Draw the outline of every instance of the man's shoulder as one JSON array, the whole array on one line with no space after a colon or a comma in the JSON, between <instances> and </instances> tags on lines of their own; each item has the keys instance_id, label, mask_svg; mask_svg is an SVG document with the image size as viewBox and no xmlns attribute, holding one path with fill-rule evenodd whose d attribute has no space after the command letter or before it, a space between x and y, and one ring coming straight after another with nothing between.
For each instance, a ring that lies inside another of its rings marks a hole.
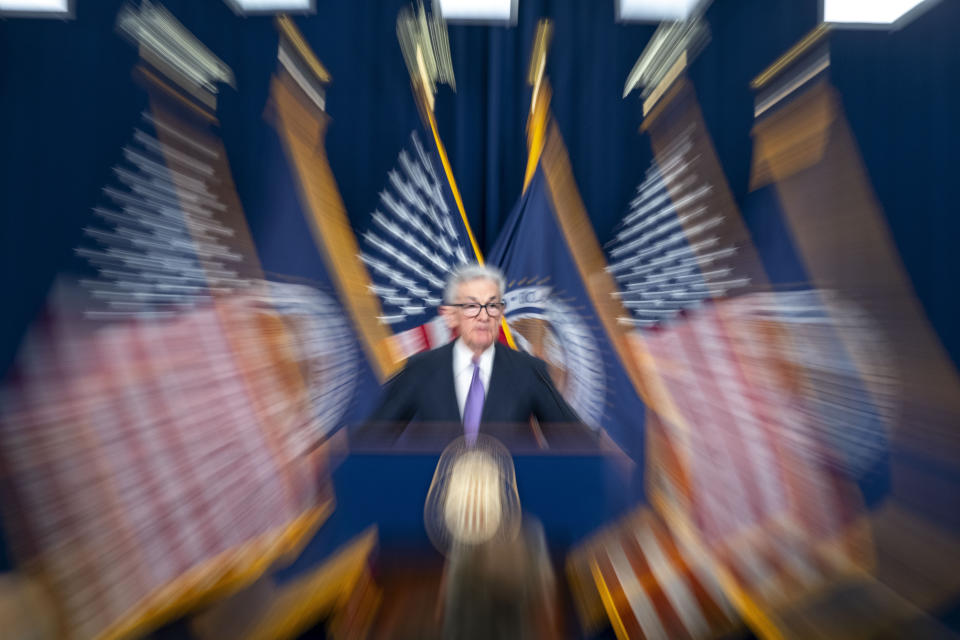
<instances>
[{"instance_id":1,"label":"man's shoulder","mask_svg":"<svg viewBox=\"0 0 960 640\"><path fill-rule=\"evenodd\" d=\"M385 384L394 384L413 381L442 365L445 360L451 362L452 343L415 354L407 358L402 367L391 375Z\"/></svg>"},{"instance_id":2,"label":"man's shoulder","mask_svg":"<svg viewBox=\"0 0 960 640\"><path fill-rule=\"evenodd\" d=\"M546 362L535 356L519 349L514 349L499 343L497 345L497 353L498 357L502 357L504 361L508 362L513 366L524 368L533 368L542 370L546 370Z\"/></svg>"},{"instance_id":3,"label":"man's shoulder","mask_svg":"<svg viewBox=\"0 0 960 640\"><path fill-rule=\"evenodd\" d=\"M433 349L421 352L411 356L407 360L404 369L407 370L434 366L438 363L452 358L453 343L451 342Z\"/></svg>"}]
</instances>

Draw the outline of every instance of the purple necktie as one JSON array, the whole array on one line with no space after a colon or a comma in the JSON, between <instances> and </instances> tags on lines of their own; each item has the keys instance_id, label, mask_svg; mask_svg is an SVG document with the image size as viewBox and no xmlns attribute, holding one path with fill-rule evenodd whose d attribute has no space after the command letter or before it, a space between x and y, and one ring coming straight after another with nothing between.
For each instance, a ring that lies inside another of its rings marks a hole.
<instances>
[{"instance_id":1,"label":"purple necktie","mask_svg":"<svg viewBox=\"0 0 960 640\"><path fill-rule=\"evenodd\" d=\"M478 363L478 357L472 358L473 368L473 373L471 382L464 407L463 416L464 429L466 442L471 445L475 443L479 429L480 421L485 395L484 388L480 376L480 371Z\"/></svg>"}]
</instances>

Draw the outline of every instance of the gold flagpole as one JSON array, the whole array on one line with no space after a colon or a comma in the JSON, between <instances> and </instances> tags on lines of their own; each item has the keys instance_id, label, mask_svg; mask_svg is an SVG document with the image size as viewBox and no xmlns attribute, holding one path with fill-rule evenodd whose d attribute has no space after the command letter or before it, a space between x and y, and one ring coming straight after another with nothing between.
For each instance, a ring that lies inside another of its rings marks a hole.
<instances>
[{"instance_id":1,"label":"gold flagpole","mask_svg":"<svg viewBox=\"0 0 960 640\"><path fill-rule=\"evenodd\" d=\"M552 22L547 19L541 19L538 24L528 74L528 83L533 87L527 127L528 157L525 174L523 190L525 192L534 174L544 147L552 92L549 82L545 75L546 58L553 30Z\"/></svg>"}]
</instances>

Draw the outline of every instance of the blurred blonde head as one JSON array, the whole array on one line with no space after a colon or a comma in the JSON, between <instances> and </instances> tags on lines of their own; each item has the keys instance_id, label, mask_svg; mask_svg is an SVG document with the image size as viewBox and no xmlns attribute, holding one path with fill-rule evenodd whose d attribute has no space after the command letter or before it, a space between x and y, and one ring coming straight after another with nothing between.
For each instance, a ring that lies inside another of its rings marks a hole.
<instances>
[{"instance_id":1,"label":"blurred blonde head","mask_svg":"<svg viewBox=\"0 0 960 640\"><path fill-rule=\"evenodd\" d=\"M456 546L471 546L497 540L512 539L519 530L521 513L512 459L504 446L495 439L480 433L475 444L469 446L462 436L447 447L441 456L427 496L424 513L426 529L432 541L441 552L446 553Z\"/></svg>"}]
</instances>

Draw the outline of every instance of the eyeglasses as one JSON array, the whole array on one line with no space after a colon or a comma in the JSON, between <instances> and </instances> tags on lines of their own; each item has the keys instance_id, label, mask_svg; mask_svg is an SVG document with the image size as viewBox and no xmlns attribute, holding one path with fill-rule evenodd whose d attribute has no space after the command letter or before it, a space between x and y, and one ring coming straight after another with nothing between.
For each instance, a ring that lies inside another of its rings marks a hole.
<instances>
[{"instance_id":1,"label":"eyeglasses","mask_svg":"<svg viewBox=\"0 0 960 640\"><path fill-rule=\"evenodd\" d=\"M502 302L492 302L487 304L471 303L459 303L448 305L461 308L465 317L472 318L479 316L481 309L486 309L487 315L492 318L500 317L506 305Z\"/></svg>"}]
</instances>

